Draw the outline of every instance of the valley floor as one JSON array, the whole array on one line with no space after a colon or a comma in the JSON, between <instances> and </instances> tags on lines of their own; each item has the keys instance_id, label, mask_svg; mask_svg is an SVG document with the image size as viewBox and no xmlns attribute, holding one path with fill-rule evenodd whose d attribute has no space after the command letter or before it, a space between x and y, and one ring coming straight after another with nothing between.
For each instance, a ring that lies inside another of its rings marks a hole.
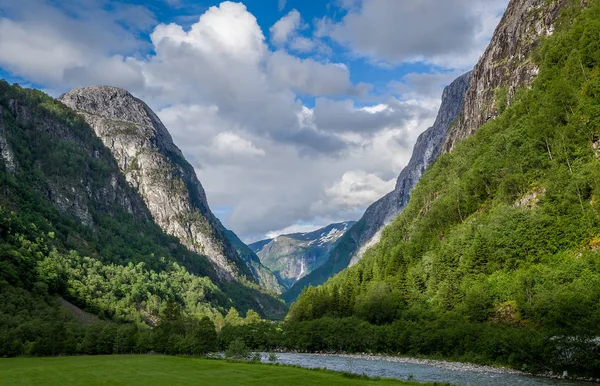
<instances>
[{"instance_id":1,"label":"valley floor","mask_svg":"<svg viewBox=\"0 0 600 386\"><path fill-rule=\"evenodd\" d=\"M116 356L95 356L0 359L0 385L33 385L37 384L66 386L71 385L145 385L258 385L262 386L273 385L374 385L380 386L393 385L418 385L394 380L379 380L350 378L338 373L310 370L292 367L249 363L230 362L222 360L146 355L132 355Z\"/></svg>"}]
</instances>

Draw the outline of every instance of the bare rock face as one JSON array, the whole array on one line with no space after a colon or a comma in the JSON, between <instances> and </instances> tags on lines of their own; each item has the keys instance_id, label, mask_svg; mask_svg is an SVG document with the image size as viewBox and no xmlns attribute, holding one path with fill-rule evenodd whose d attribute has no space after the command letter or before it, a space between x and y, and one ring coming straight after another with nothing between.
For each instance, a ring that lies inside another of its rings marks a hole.
<instances>
[{"instance_id":1,"label":"bare rock face","mask_svg":"<svg viewBox=\"0 0 600 386\"><path fill-rule=\"evenodd\" d=\"M450 132L443 148L444 153L451 151L457 142L471 135L484 123L498 115L499 111L496 101L496 95L501 88L505 89L508 104L518 88L530 86L539 70L531 60L531 55L539 43L541 38L552 33L554 29L553 24L559 15L560 9L564 6L565 0L511 0L504 15L496 29L491 42L473 70L472 81L465 97L465 104L459 119Z\"/></svg>"},{"instance_id":2,"label":"bare rock face","mask_svg":"<svg viewBox=\"0 0 600 386\"><path fill-rule=\"evenodd\" d=\"M224 280L236 280L245 276L253 281L253 276L225 235L223 226L210 211L204 190L197 178L194 169L185 159L179 148L174 144L168 131L154 112L142 101L134 97L127 91L113 87L95 86L70 91L59 98L61 102L77 111L93 129L96 134L111 151L127 181L137 190L144 200L156 223L167 233L176 237L190 250L207 256L215 267L220 278Z\"/></svg>"}]
</instances>

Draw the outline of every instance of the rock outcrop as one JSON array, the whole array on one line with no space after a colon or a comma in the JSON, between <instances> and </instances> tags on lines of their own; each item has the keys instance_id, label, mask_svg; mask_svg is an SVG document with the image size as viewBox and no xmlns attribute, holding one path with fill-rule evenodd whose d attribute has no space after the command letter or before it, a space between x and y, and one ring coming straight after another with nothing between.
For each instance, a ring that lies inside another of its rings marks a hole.
<instances>
[{"instance_id":1,"label":"rock outcrop","mask_svg":"<svg viewBox=\"0 0 600 386\"><path fill-rule=\"evenodd\" d=\"M554 29L553 24L556 20L566 0L511 0L502 19L497 27L490 43L474 69L471 84L466 94L464 107L459 119L450 132L443 148L443 152L450 152L457 142L471 135L483 124L498 115L500 108L497 98L507 99L501 103L509 103L517 88L530 86L539 70L530 57L539 43L541 38L552 33Z\"/></svg>"},{"instance_id":2,"label":"rock outcrop","mask_svg":"<svg viewBox=\"0 0 600 386\"><path fill-rule=\"evenodd\" d=\"M420 135L413 149L412 156L408 164L402 171L399 176L394 190L370 206L362 217L340 240L329 256L328 261L294 285L283 297L288 301L294 300L300 293L303 288L309 285L318 285L348 266L357 262L368 247L379 241L383 228L388 224L399 214L409 201L411 191L427 168L439 155L452 123L456 121L463 106L465 94L471 79L471 71L458 78L445 88L442 98L442 102L434 125Z\"/></svg>"},{"instance_id":3,"label":"rock outcrop","mask_svg":"<svg viewBox=\"0 0 600 386\"><path fill-rule=\"evenodd\" d=\"M111 151L127 181L140 193L157 224L168 234L175 236L190 250L208 257L215 267L221 280L237 280L245 277L254 281L254 276L226 237L225 230L210 210L204 190L195 173L194 169L185 159L181 151L173 142L169 133L156 114L142 101L134 97L127 90L103 86L95 86L79 89L75 89L61 96L60 101L78 112L93 129L96 134Z\"/></svg>"}]
</instances>

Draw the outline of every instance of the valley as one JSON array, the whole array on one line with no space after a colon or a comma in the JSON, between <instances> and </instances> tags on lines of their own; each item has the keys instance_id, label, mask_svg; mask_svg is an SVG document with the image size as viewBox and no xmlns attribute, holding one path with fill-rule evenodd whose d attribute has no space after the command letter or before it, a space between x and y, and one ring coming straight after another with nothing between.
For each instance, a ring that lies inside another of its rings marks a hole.
<instances>
[{"instance_id":1,"label":"valley","mask_svg":"<svg viewBox=\"0 0 600 386\"><path fill-rule=\"evenodd\" d=\"M477 60L454 65L467 54L420 56L376 62L357 58L375 51L347 51L341 56L359 68L370 66L364 78L408 70L397 80L347 85L349 65L290 55L296 51L346 47L351 40L332 41L364 13L385 9L397 16L415 9L395 2L359 0L336 5L343 16L325 15L309 41L300 38L313 25L292 11L270 27L267 41L248 5L226 2L208 7L189 29L163 19L146 38L153 48L128 58L117 55L110 60L129 66L125 76L113 67L89 73L115 76L117 86L91 86L82 67L56 71L71 80L55 85L0 80L0 384L190 384L509 385L577 385L600 380L600 5L597 1L547 0L509 0L498 16L474 5L481 25L496 20L488 36L474 27L469 36L478 40ZM284 72L277 59L296 71L308 64L313 77L328 69L325 79L338 82L334 92L322 91L327 82ZM0 33L0 77L29 80L24 72L13 76ZM448 31L470 21L455 15L442 15L453 19ZM15 14L0 12L0 32ZM143 81L119 82L139 70ZM201 72L228 68L224 78ZM181 83L171 88L160 75L166 74ZM86 10L50 14L68 18ZM277 107L282 100L291 100L290 111ZM273 129L273 116L288 125ZM297 163L279 162L294 153ZM261 83L258 91L236 94ZM178 61L192 56L194 66ZM163 69L175 62L177 72ZM208 86L196 88L197 77ZM340 180L329 180L333 169ZM205 40L218 35L218 44Z\"/></svg>"}]
</instances>

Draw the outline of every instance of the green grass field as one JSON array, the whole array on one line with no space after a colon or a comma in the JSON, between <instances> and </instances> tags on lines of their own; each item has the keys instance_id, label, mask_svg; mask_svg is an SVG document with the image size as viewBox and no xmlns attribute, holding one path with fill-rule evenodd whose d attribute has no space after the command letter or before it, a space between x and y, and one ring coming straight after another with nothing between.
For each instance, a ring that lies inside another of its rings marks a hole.
<instances>
[{"instance_id":1,"label":"green grass field","mask_svg":"<svg viewBox=\"0 0 600 386\"><path fill-rule=\"evenodd\" d=\"M119 385L257 385L261 386L274 385L292 386L297 385L370 385L385 386L418 384L391 380L379 380L353 379L337 373L284 366L233 362L194 358L159 356L97 356L0 359L0 385Z\"/></svg>"}]
</instances>

